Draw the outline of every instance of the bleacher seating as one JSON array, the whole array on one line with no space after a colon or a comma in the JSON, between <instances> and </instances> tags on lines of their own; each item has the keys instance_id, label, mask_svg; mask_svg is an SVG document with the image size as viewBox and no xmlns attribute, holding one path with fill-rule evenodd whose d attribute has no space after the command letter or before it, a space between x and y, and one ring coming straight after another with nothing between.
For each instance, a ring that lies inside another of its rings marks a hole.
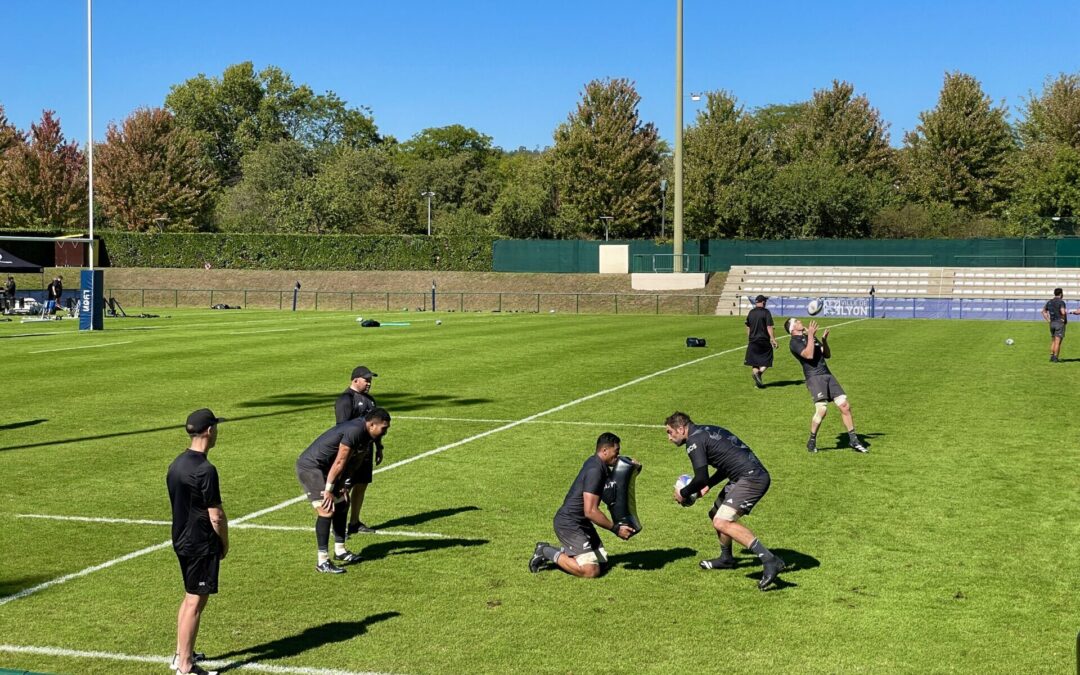
<instances>
[{"instance_id":1,"label":"bleacher seating","mask_svg":"<svg viewBox=\"0 0 1080 675\"><path fill-rule=\"evenodd\" d=\"M1036 268L980 268L866 267L766 266L733 266L728 275L716 313L727 315L744 314L749 308L746 298L762 294L770 296L817 297L865 297L873 286L878 297L975 298L1004 298L1027 299L1049 298L1055 287L1062 287L1066 298L1080 298L1080 269Z\"/></svg>"}]
</instances>

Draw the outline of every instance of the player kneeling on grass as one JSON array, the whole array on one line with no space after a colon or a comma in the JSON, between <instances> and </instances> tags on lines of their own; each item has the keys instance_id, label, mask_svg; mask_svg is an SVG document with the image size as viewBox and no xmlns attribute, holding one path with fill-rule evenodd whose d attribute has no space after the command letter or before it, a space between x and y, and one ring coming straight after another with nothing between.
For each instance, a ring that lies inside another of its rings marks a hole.
<instances>
[{"instance_id":1,"label":"player kneeling on grass","mask_svg":"<svg viewBox=\"0 0 1080 675\"><path fill-rule=\"evenodd\" d=\"M619 460L621 440L615 434L606 432L598 436L595 453L585 461L554 518L554 529L563 548L558 549L545 542L538 542L529 564L530 572L536 573L548 562L577 577L592 578L600 574L602 564L607 562L607 556L595 527L597 525L613 532L622 539L629 539L635 532L629 525L617 525L599 509L602 494L611 477L612 469Z\"/></svg>"},{"instance_id":2,"label":"player kneeling on grass","mask_svg":"<svg viewBox=\"0 0 1080 675\"><path fill-rule=\"evenodd\" d=\"M717 426L695 425L685 413L675 412L664 421L668 438L675 446L685 446L694 471L693 479L682 488L674 491L674 500L685 505L708 493L710 489L726 478L728 482L720 492L709 514L720 542L721 557L710 560L704 560L699 563L703 569L734 569L736 565L732 550L732 540L739 542L760 558L765 568L758 585L763 590L773 583L785 566L785 562L766 548L748 528L737 522L742 516L747 515L768 490L771 480L768 472L748 446L728 430ZM709 465L716 469L712 476L708 476Z\"/></svg>"},{"instance_id":3,"label":"player kneeling on grass","mask_svg":"<svg viewBox=\"0 0 1080 675\"><path fill-rule=\"evenodd\" d=\"M328 550L331 527L335 537L335 559L347 564L359 562L360 556L345 549L348 512L347 495L344 485L354 453L370 452L374 443L388 432L391 420L388 412L381 408L374 408L362 419L352 420L336 425L318 437L298 458L296 464L297 478L318 515L315 526L318 555L317 572L339 574L346 571L331 562Z\"/></svg>"}]
</instances>

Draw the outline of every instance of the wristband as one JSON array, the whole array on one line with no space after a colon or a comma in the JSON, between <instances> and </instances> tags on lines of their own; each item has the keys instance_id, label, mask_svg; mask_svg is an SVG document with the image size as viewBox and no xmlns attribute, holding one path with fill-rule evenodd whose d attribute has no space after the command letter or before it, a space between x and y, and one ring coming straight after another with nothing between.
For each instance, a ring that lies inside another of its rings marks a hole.
<instances>
[{"instance_id":1,"label":"wristband","mask_svg":"<svg viewBox=\"0 0 1080 675\"><path fill-rule=\"evenodd\" d=\"M329 482L325 484L324 492L332 492L334 487L333 483Z\"/></svg>"},{"instance_id":2,"label":"wristband","mask_svg":"<svg viewBox=\"0 0 1080 675\"><path fill-rule=\"evenodd\" d=\"M617 535L618 535L621 526L617 523L613 523L613 527L612 525L611 531Z\"/></svg>"}]
</instances>

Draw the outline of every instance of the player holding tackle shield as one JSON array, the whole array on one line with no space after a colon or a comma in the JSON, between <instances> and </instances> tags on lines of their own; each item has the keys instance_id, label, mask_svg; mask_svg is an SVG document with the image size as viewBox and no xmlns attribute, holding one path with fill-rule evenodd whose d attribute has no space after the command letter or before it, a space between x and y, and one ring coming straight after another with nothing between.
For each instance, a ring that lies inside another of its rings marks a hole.
<instances>
[{"instance_id":1,"label":"player holding tackle shield","mask_svg":"<svg viewBox=\"0 0 1080 675\"><path fill-rule=\"evenodd\" d=\"M634 482L642 466L626 458L620 458L621 442L618 436L607 431L597 438L596 452L585 461L554 518L554 529L563 548L555 548L547 542L538 542L529 563L529 571L536 574L549 562L573 576L591 578L599 576L603 564L607 562L607 555L595 526L609 530L625 541L642 529L636 514ZM598 508L602 499L607 504L611 514L610 518Z\"/></svg>"}]
</instances>

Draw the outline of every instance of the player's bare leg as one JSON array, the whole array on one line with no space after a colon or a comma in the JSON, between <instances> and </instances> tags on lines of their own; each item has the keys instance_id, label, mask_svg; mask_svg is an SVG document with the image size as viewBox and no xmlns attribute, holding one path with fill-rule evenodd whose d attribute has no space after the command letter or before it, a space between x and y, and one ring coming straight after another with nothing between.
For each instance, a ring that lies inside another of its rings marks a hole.
<instances>
[{"instance_id":1,"label":"player's bare leg","mask_svg":"<svg viewBox=\"0 0 1080 675\"><path fill-rule=\"evenodd\" d=\"M722 535L726 535L749 549L762 561L764 568L761 580L759 582L759 588L763 590L775 581L778 573L784 569L785 565L784 561L767 549L750 530L732 519L738 518L739 514L729 507L723 506L718 512L713 521L714 528Z\"/></svg>"}]
</instances>

